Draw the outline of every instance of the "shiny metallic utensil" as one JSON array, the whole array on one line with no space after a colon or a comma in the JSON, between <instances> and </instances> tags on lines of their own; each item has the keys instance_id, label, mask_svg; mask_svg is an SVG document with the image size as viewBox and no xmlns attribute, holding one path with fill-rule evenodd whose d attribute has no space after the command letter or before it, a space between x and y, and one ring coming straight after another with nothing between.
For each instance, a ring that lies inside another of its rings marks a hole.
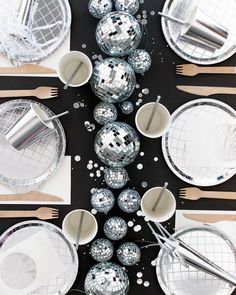
<instances>
[{"instance_id":1,"label":"shiny metallic utensil","mask_svg":"<svg viewBox=\"0 0 236 295\"><path fill-rule=\"evenodd\" d=\"M3 201L26 201L49 202L62 202L63 200L63 198L46 193L36 191L32 191L30 192L25 193L9 194L0 194L0 202Z\"/></svg>"},{"instance_id":2,"label":"shiny metallic utensil","mask_svg":"<svg viewBox=\"0 0 236 295\"><path fill-rule=\"evenodd\" d=\"M146 127L146 131L147 131L149 130L155 114L159 104L161 97L162 96L157 96L157 98L152 110L151 114Z\"/></svg>"},{"instance_id":3,"label":"shiny metallic utensil","mask_svg":"<svg viewBox=\"0 0 236 295\"><path fill-rule=\"evenodd\" d=\"M56 98L58 95L58 89L57 87L53 87L41 86L34 89L22 90L0 90L0 98L15 97L30 97L34 96L38 98L39 99L45 99Z\"/></svg>"},{"instance_id":4,"label":"shiny metallic utensil","mask_svg":"<svg viewBox=\"0 0 236 295\"><path fill-rule=\"evenodd\" d=\"M32 102L29 109L23 113L21 117L5 132L5 138L15 149L20 150L25 149L41 139L54 130L55 126L51 121L52 120L44 110L38 105Z\"/></svg>"},{"instance_id":5,"label":"shiny metallic utensil","mask_svg":"<svg viewBox=\"0 0 236 295\"><path fill-rule=\"evenodd\" d=\"M83 224L85 211L81 211L81 214L79 224L77 235L76 240L76 250L78 250L79 246L80 237Z\"/></svg>"},{"instance_id":6,"label":"shiny metallic utensil","mask_svg":"<svg viewBox=\"0 0 236 295\"><path fill-rule=\"evenodd\" d=\"M210 223L215 223L221 221L236 221L236 214L207 214L193 213L185 214L184 212L183 216L188 219L205 223L205 222Z\"/></svg>"},{"instance_id":7,"label":"shiny metallic utensil","mask_svg":"<svg viewBox=\"0 0 236 295\"><path fill-rule=\"evenodd\" d=\"M167 188L168 184L169 183L165 182L163 187L158 196L157 197L157 198L153 206L152 211L155 211L162 197L165 192L166 188Z\"/></svg>"},{"instance_id":8,"label":"shiny metallic utensil","mask_svg":"<svg viewBox=\"0 0 236 295\"><path fill-rule=\"evenodd\" d=\"M0 67L0 75L20 75L43 74L55 74L56 72L57 71L51 68L39 65L33 64L23 64L25 65L10 67Z\"/></svg>"},{"instance_id":9,"label":"shiny metallic utensil","mask_svg":"<svg viewBox=\"0 0 236 295\"><path fill-rule=\"evenodd\" d=\"M55 120L55 119L63 116L69 114L69 111L64 111L66 112L63 112L59 114L55 115L51 117L50 117L44 121L45 123Z\"/></svg>"},{"instance_id":10,"label":"shiny metallic utensil","mask_svg":"<svg viewBox=\"0 0 236 295\"><path fill-rule=\"evenodd\" d=\"M223 87L207 86L203 86L185 85L176 85L176 88L182 91L196 95L204 96L208 96L216 94L232 94L232 95L236 94L236 87Z\"/></svg>"},{"instance_id":11,"label":"shiny metallic utensil","mask_svg":"<svg viewBox=\"0 0 236 295\"><path fill-rule=\"evenodd\" d=\"M5 210L7 211L0 210L0 218L28 218L35 217L41 220L44 220L55 219L59 218L59 210L54 208L42 207L41 207L36 210Z\"/></svg>"},{"instance_id":12,"label":"shiny metallic utensil","mask_svg":"<svg viewBox=\"0 0 236 295\"><path fill-rule=\"evenodd\" d=\"M198 66L194 64L184 64L180 65L177 65L176 68L176 74L186 76L195 76L199 74L236 74L236 67L227 66L213 67L208 67Z\"/></svg>"},{"instance_id":13,"label":"shiny metallic utensil","mask_svg":"<svg viewBox=\"0 0 236 295\"><path fill-rule=\"evenodd\" d=\"M69 85L75 77L78 72L82 66L83 65L83 61L82 63L81 61L75 69L73 73L72 73L64 87L64 91L65 90L69 87Z\"/></svg>"},{"instance_id":14,"label":"shiny metallic utensil","mask_svg":"<svg viewBox=\"0 0 236 295\"><path fill-rule=\"evenodd\" d=\"M236 286L236 277L230 273L226 271L197 251L192 248L181 240L171 236L169 232L159 223L155 223L158 230L158 234L154 229L148 221L148 226L156 239L161 248L166 251L171 257L176 259L187 268L189 265L200 270L204 272L212 275L232 285Z\"/></svg>"},{"instance_id":15,"label":"shiny metallic utensil","mask_svg":"<svg viewBox=\"0 0 236 295\"><path fill-rule=\"evenodd\" d=\"M198 188L194 187L188 187L180 189L179 193L179 197L184 199L191 200L197 200L201 198L216 199L221 199L236 200L236 192L215 191L204 191Z\"/></svg>"},{"instance_id":16,"label":"shiny metallic utensil","mask_svg":"<svg viewBox=\"0 0 236 295\"><path fill-rule=\"evenodd\" d=\"M178 24L184 25L186 22L175 17L169 15L162 12L158 12L158 16L159 15L163 17L168 20L169 20Z\"/></svg>"}]
</instances>

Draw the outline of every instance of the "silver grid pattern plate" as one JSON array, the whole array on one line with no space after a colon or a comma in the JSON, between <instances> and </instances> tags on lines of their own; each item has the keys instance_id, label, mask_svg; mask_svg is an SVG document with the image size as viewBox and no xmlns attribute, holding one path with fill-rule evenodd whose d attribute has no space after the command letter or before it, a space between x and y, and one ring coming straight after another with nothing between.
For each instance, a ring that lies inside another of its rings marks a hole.
<instances>
[{"instance_id":1,"label":"silver grid pattern plate","mask_svg":"<svg viewBox=\"0 0 236 295\"><path fill-rule=\"evenodd\" d=\"M52 224L46 222L40 221L34 221L33 220L19 223L13 226L1 235L0 240L0 252L7 250L26 239L39 232L43 230L48 236L52 244L56 250L62 261L67 269L67 271L36 290L26 295L65 295L69 291L73 284L75 280L77 275L79 262L78 261L78 256L76 252L75 248L64 236L61 229Z\"/></svg>"},{"instance_id":2,"label":"silver grid pattern plate","mask_svg":"<svg viewBox=\"0 0 236 295\"><path fill-rule=\"evenodd\" d=\"M38 62L52 54L56 49L60 47L65 40L69 31L71 24L71 11L70 6L68 0L34 0L34 3L36 3L36 9L33 20L32 20L30 25L30 29L40 47L40 52L38 56L31 55L26 51L24 56L22 55L14 58L16 62L25 63ZM14 7L15 0L7 0L12 2L12 7ZM10 54L7 54L10 58Z\"/></svg>"},{"instance_id":3,"label":"silver grid pattern plate","mask_svg":"<svg viewBox=\"0 0 236 295\"><path fill-rule=\"evenodd\" d=\"M34 187L36 188L45 181L56 171L65 155L65 150L66 142L64 130L59 120L58 119L54 120L55 129L39 141L25 149L19 151L12 147L6 140L4 134L23 113L30 108L30 103L36 103L30 100L20 99L0 104L0 182L11 187L14 190L30 190ZM37 103L41 107L52 117L54 113L42 104Z\"/></svg>"},{"instance_id":4,"label":"silver grid pattern plate","mask_svg":"<svg viewBox=\"0 0 236 295\"><path fill-rule=\"evenodd\" d=\"M211 167L186 167L185 163L186 147L186 135L187 121L192 118L202 118L225 119L236 118L236 111L228 105L217 100L204 98L191 101L183 105L174 112L171 116L171 125L167 133L162 138L162 151L167 164L174 174L184 181L191 184L201 186L210 186L219 184L224 182L236 174L236 169L230 168L224 168L220 167L216 168Z\"/></svg>"},{"instance_id":5,"label":"silver grid pattern plate","mask_svg":"<svg viewBox=\"0 0 236 295\"><path fill-rule=\"evenodd\" d=\"M167 0L164 5L163 10L165 13L185 21L191 7L196 6L196 5L203 10L206 14L214 16L222 25L228 29L229 33L228 39L224 45L220 50L212 51L203 46L199 46L193 43L184 41L180 38L181 25L172 22L162 18L161 22L163 33L169 45L175 53L184 59L192 63L209 65L221 62L232 56L236 51L236 20L235 16L236 6L236 0Z\"/></svg>"},{"instance_id":6,"label":"silver grid pattern plate","mask_svg":"<svg viewBox=\"0 0 236 295\"><path fill-rule=\"evenodd\" d=\"M191 266L187 267L183 266L175 259L171 260L165 251L161 250L157 258L156 271L158 281L162 289L166 295L197 295L201 294L216 295L230 295L236 287L231 286L225 282L211 275L197 269ZM197 251L231 274L236 275L236 250L234 246L227 236L212 226L200 226L196 227L188 227L178 231L173 236L177 237Z\"/></svg>"}]
</instances>

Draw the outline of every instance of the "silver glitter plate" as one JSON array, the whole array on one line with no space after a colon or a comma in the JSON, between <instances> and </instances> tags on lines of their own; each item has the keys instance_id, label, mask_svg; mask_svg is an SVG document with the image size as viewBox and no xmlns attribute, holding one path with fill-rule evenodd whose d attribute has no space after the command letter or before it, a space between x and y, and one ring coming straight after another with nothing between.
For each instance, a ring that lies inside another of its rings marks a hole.
<instances>
[{"instance_id":1,"label":"silver glitter plate","mask_svg":"<svg viewBox=\"0 0 236 295\"><path fill-rule=\"evenodd\" d=\"M221 49L212 52L206 47L196 46L196 44L186 42L180 39L181 25L172 22L162 18L161 23L163 32L167 42L174 52L182 58L192 63L209 65L221 62L232 56L236 51L236 20L235 16L236 6L236 0L166 0L163 8L163 12L185 21L188 13L193 5L198 5L206 14L214 16L224 27L228 28L229 36L225 45Z\"/></svg>"},{"instance_id":2,"label":"silver glitter plate","mask_svg":"<svg viewBox=\"0 0 236 295\"><path fill-rule=\"evenodd\" d=\"M56 171L65 155L66 140L64 130L59 120L58 119L54 120L55 129L39 141L27 148L19 151L13 148L6 140L4 135L6 131L22 114L26 110L30 108L30 103L36 103L29 100L19 99L0 104L0 182L11 187L15 191L21 190L24 191L31 190L38 187L39 185L43 183ZM42 104L38 104L51 116L55 114Z\"/></svg>"},{"instance_id":3,"label":"silver glitter plate","mask_svg":"<svg viewBox=\"0 0 236 295\"><path fill-rule=\"evenodd\" d=\"M24 55L16 56L12 57L10 52L5 53L7 57L14 61L21 63L25 63L38 62L52 54L55 50L59 48L65 40L69 31L71 24L71 11L70 6L68 0L33 0L34 5L36 3L36 7L33 20L31 21L30 28L36 40L40 47L40 53L37 55L33 55L26 51ZM16 5L16 0L7 0L11 2L13 9ZM16 35L16 40L13 42L22 42Z\"/></svg>"},{"instance_id":4,"label":"silver glitter plate","mask_svg":"<svg viewBox=\"0 0 236 295\"><path fill-rule=\"evenodd\" d=\"M176 259L172 260L166 252L160 249L157 260L156 267L156 273L159 284L166 295L197 295L201 294L214 295L229 295L234 291L235 287L231 286L225 282L211 275L197 269L191 266L187 268L179 263ZM235 275L236 275L236 250L233 244L226 235L215 228L211 226L196 226L194 227L188 227L178 231L172 236L174 236L179 238L187 244L227 271Z\"/></svg>"},{"instance_id":5,"label":"silver glitter plate","mask_svg":"<svg viewBox=\"0 0 236 295\"><path fill-rule=\"evenodd\" d=\"M186 138L186 132L187 120L194 118L199 118L204 117L218 119L230 119L236 117L236 111L226 104L217 100L204 98L191 101L183 105L179 108L171 115L172 119L171 125L167 133L162 138L162 151L167 164L174 174L184 181L191 184L199 186L210 186L217 185L224 182L236 174L236 169L228 168L186 167L185 164Z\"/></svg>"},{"instance_id":6,"label":"silver glitter plate","mask_svg":"<svg viewBox=\"0 0 236 295\"><path fill-rule=\"evenodd\" d=\"M60 275L56 278L52 280L47 284L28 294L29 295L65 295L69 291L73 284L76 278L78 270L78 256L76 252L75 248L64 236L60 228L52 224L46 222L40 221L26 221L17 224L13 226L3 233L0 238L0 251L8 250L10 248L35 234L41 231L45 231L49 238L52 244L56 249L58 254L67 268L67 272Z\"/></svg>"}]
</instances>

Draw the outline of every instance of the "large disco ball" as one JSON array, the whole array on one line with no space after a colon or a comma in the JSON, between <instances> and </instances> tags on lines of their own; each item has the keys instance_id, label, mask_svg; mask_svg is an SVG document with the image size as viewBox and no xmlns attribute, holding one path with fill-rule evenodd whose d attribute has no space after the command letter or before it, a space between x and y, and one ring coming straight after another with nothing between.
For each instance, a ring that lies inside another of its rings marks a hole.
<instances>
[{"instance_id":1,"label":"large disco ball","mask_svg":"<svg viewBox=\"0 0 236 295\"><path fill-rule=\"evenodd\" d=\"M136 78L135 73L132 67L126 62L120 59L116 58L107 58L98 63L94 68L92 76L90 80L91 87L95 95L100 99L106 102L115 103L121 102L129 97L133 93L136 83Z\"/></svg>"},{"instance_id":2,"label":"large disco ball","mask_svg":"<svg viewBox=\"0 0 236 295\"><path fill-rule=\"evenodd\" d=\"M109 295L127 295L129 290L129 279L125 271L118 265L114 263L108 262L102 262L97 264L90 269L85 279L85 283L84 287L86 295L96 295L100 294Z\"/></svg>"},{"instance_id":3,"label":"large disco ball","mask_svg":"<svg viewBox=\"0 0 236 295\"><path fill-rule=\"evenodd\" d=\"M116 57L129 55L133 50L137 48L141 40L142 36L142 32L141 28L137 19L130 14L126 12L122 11L116 11L108 14L103 17L100 21L97 26L96 33L96 40L101 50L108 55Z\"/></svg>"},{"instance_id":4,"label":"large disco ball","mask_svg":"<svg viewBox=\"0 0 236 295\"><path fill-rule=\"evenodd\" d=\"M106 125L98 132L95 139L94 148L97 155L102 162L109 166L114 167L124 167L130 164L135 159L139 152L140 146L140 140L136 132L132 127L125 123L121 122L115 122Z\"/></svg>"}]
</instances>

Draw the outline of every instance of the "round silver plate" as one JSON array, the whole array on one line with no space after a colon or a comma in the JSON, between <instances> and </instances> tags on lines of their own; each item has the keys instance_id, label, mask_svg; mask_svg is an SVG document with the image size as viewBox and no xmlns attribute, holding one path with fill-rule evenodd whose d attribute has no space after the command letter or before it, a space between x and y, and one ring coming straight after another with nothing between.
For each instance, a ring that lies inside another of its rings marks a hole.
<instances>
[{"instance_id":1,"label":"round silver plate","mask_svg":"<svg viewBox=\"0 0 236 295\"><path fill-rule=\"evenodd\" d=\"M25 221L17 224L13 226L1 235L0 240L0 251L6 250L28 238L37 233L41 231L45 231L49 238L52 244L55 248L59 256L60 256L68 271L62 274L47 284L30 293L29 295L65 295L69 291L73 284L76 278L78 270L78 256L76 252L75 248L64 236L61 229L52 224L46 222L40 221Z\"/></svg>"},{"instance_id":2,"label":"round silver plate","mask_svg":"<svg viewBox=\"0 0 236 295\"><path fill-rule=\"evenodd\" d=\"M24 24L29 27L38 45L39 51L35 53L25 50L24 55L22 52L20 55L14 52L14 56L10 51L6 52L2 52L11 60L21 63L25 63L38 62L52 54L56 49L60 47L65 40L69 31L71 24L71 11L70 6L68 0L32 0L31 10L33 10L33 17L29 24ZM11 5L13 13L17 13L17 2L19 6L19 0L8 0L8 5ZM21 43L22 43L21 39L16 36L12 41L12 46L16 45L16 47Z\"/></svg>"},{"instance_id":3,"label":"round silver plate","mask_svg":"<svg viewBox=\"0 0 236 295\"><path fill-rule=\"evenodd\" d=\"M0 104L0 182L9 186L14 190L30 190L34 187L37 187L44 182L56 171L65 155L66 140L64 130L59 120L58 119L54 120L55 129L50 133L37 142L25 149L19 151L12 147L6 140L4 134L12 125L26 110L30 108L30 103L36 103L29 100L19 99ZM55 114L42 104L37 103L51 116Z\"/></svg>"},{"instance_id":4,"label":"round silver plate","mask_svg":"<svg viewBox=\"0 0 236 295\"><path fill-rule=\"evenodd\" d=\"M159 284L166 295L197 295L201 294L214 295L229 295L234 291L235 287L231 286L225 282L211 275L197 269L191 266L187 268L179 263L177 260L170 258L166 251L160 250L157 260L156 269L156 273ZM236 250L234 246L227 236L212 226L199 226L195 227L188 227L176 232L173 236L177 237L197 251L218 265L225 270L235 275L236 273Z\"/></svg>"},{"instance_id":5,"label":"round silver plate","mask_svg":"<svg viewBox=\"0 0 236 295\"><path fill-rule=\"evenodd\" d=\"M193 5L200 7L206 14L214 16L224 27L228 28L229 34L228 40L220 50L211 51L205 47L181 40L180 37L181 25L167 20L162 17L161 23L163 32L167 42L174 52L182 58L192 63L209 65L221 62L232 56L236 51L236 20L235 16L236 6L236 0L167 0L164 5L163 12L185 21L190 10Z\"/></svg>"},{"instance_id":6,"label":"round silver plate","mask_svg":"<svg viewBox=\"0 0 236 295\"><path fill-rule=\"evenodd\" d=\"M201 118L228 119L236 117L236 111L226 104L214 99L203 99L205 98L191 101L183 105L179 108L171 115L172 119L171 125L167 133L162 138L162 151L167 164L174 174L184 181L191 184L201 186L213 186L224 182L236 174L236 169L228 168L187 167L185 165L186 135L187 120L194 118Z\"/></svg>"}]
</instances>

